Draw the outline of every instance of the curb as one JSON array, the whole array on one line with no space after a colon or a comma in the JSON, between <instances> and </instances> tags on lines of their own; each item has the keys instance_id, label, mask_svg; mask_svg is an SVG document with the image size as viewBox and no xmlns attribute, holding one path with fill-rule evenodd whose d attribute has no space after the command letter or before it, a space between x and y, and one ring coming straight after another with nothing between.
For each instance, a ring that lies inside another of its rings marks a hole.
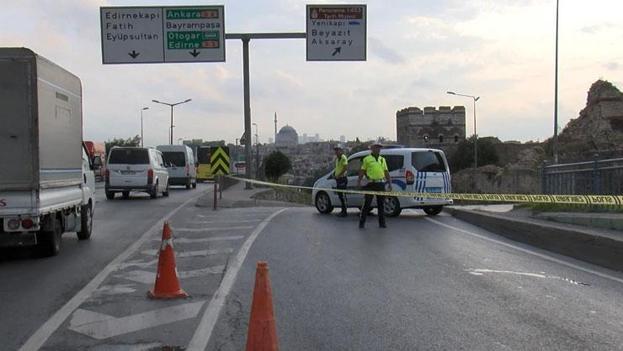
<instances>
[{"instance_id":1,"label":"curb","mask_svg":"<svg viewBox=\"0 0 623 351\"><path fill-rule=\"evenodd\" d=\"M515 241L524 243L550 251L614 270L623 271L623 238L617 238L606 233L599 233L586 229L567 226L560 226L529 220L514 218L468 210L462 210L451 208L445 208L444 210L459 219Z\"/></svg>"}]
</instances>

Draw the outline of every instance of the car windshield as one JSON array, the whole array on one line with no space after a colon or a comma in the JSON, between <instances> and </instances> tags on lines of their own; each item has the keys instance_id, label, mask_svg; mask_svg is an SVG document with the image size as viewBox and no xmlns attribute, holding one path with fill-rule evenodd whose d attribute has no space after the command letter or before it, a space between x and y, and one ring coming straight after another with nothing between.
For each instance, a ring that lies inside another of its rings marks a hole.
<instances>
[{"instance_id":1,"label":"car windshield","mask_svg":"<svg viewBox=\"0 0 623 351\"><path fill-rule=\"evenodd\" d=\"M165 166L169 167L169 165L175 166L178 167L183 167L186 165L185 162L185 157L184 152L162 152L164 162Z\"/></svg>"},{"instance_id":2,"label":"car windshield","mask_svg":"<svg viewBox=\"0 0 623 351\"><path fill-rule=\"evenodd\" d=\"M116 149L112 150L110 155L109 164L149 164L149 157L147 149L137 149L123 148L121 149Z\"/></svg>"}]
</instances>

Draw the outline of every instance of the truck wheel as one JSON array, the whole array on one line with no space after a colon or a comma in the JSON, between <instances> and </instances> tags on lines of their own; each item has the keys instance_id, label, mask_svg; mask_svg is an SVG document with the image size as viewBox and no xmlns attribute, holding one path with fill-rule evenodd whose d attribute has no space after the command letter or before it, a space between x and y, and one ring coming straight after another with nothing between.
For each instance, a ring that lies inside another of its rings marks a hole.
<instances>
[{"instance_id":1,"label":"truck wheel","mask_svg":"<svg viewBox=\"0 0 623 351\"><path fill-rule=\"evenodd\" d=\"M44 257L56 256L60 252L61 240L62 233L61 222L56 218L51 219L52 223L52 227L50 231L43 231L43 230L39 232L41 241L39 244L41 253Z\"/></svg>"},{"instance_id":2,"label":"truck wheel","mask_svg":"<svg viewBox=\"0 0 623 351\"><path fill-rule=\"evenodd\" d=\"M427 207L423 207L424 212L428 215L430 216L434 216L438 214L442 211L442 206L425 206Z\"/></svg>"},{"instance_id":3,"label":"truck wheel","mask_svg":"<svg viewBox=\"0 0 623 351\"><path fill-rule=\"evenodd\" d=\"M123 190L122 195L124 199L128 199L130 194L130 191L124 191Z\"/></svg>"},{"instance_id":4,"label":"truck wheel","mask_svg":"<svg viewBox=\"0 0 623 351\"><path fill-rule=\"evenodd\" d=\"M115 193L114 192L106 191L105 194L106 194L106 198L109 200L113 200L115 196Z\"/></svg>"},{"instance_id":5,"label":"truck wheel","mask_svg":"<svg viewBox=\"0 0 623 351\"><path fill-rule=\"evenodd\" d=\"M150 193L150 197L153 199L156 199L158 195L158 182L156 182L156 183L152 189Z\"/></svg>"},{"instance_id":6,"label":"truck wheel","mask_svg":"<svg viewBox=\"0 0 623 351\"><path fill-rule=\"evenodd\" d=\"M81 231L77 232L77 236L79 240L88 240L91 236L93 224L93 220L92 216L93 212L92 208L90 204L81 207Z\"/></svg>"}]
</instances>

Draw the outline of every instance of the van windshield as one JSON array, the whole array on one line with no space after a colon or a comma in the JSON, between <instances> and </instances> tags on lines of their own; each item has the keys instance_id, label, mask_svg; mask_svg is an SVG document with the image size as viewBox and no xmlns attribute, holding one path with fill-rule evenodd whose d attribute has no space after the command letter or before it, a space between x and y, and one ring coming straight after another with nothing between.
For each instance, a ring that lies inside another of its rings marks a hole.
<instances>
[{"instance_id":1,"label":"van windshield","mask_svg":"<svg viewBox=\"0 0 623 351\"><path fill-rule=\"evenodd\" d=\"M169 166L170 164L177 167L183 167L186 165L185 162L185 156L184 152L162 152L163 158L165 165L165 166Z\"/></svg>"},{"instance_id":2,"label":"van windshield","mask_svg":"<svg viewBox=\"0 0 623 351\"><path fill-rule=\"evenodd\" d=\"M110 155L109 164L149 164L149 157L147 149L131 149L116 149L112 150Z\"/></svg>"},{"instance_id":3,"label":"van windshield","mask_svg":"<svg viewBox=\"0 0 623 351\"><path fill-rule=\"evenodd\" d=\"M443 158L440 153L436 152L428 151L422 151L418 152L412 152L412 164L417 171L424 172L445 172L446 170L445 164Z\"/></svg>"}]
</instances>

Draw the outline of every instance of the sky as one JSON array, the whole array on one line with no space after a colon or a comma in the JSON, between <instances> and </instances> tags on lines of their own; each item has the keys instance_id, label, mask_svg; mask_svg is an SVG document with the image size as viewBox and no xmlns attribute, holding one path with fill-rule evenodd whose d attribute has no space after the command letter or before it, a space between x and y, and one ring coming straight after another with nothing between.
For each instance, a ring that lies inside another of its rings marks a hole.
<instances>
[{"instance_id":1,"label":"sky","mask_svg":"<svg viewBox=\"0 0 623 351\"><path fill-rule=\"evenodd\" d=\"M523 141L548 139L553 133L554 97L555 0L371 0L358 2L367 5L367 60L362 62L306 62L304 39L272 40L253 40L250 45L251 114L262 143L273 137L273 115L277 113L279 127L289 123L301 134L320 134L321 138L337 140L343 134L349 139L396 138L396 111L408 107L466 105L467 134L473 134L472 99L449 95L445 91L481 96L477 106L478 135ZM150 101L176 102L191 98L191 102L176 107L174 138L235 141L244 132L243 109L242 45L240 40L226 40L226 62L206 63L102 65L99 10L100 6L225 5L225 33L280 32L305 32L305 2L296 0L229 1L213 2L162 0L158 2L119 0L0 0L0 45L27 47L81 77L83 87L84 134L86 140L104 141L113 138L125 138L140 134L140 111L144 106L144 133L146 145L168 144L169 108ZM560 0L559 53L559 123L561 128L584 107L589 86L598 79L605 79L623 89L623 23L620 19L623 0ZM311 4L345 2L315 0Z\"/></svg>"}]
</instances>

